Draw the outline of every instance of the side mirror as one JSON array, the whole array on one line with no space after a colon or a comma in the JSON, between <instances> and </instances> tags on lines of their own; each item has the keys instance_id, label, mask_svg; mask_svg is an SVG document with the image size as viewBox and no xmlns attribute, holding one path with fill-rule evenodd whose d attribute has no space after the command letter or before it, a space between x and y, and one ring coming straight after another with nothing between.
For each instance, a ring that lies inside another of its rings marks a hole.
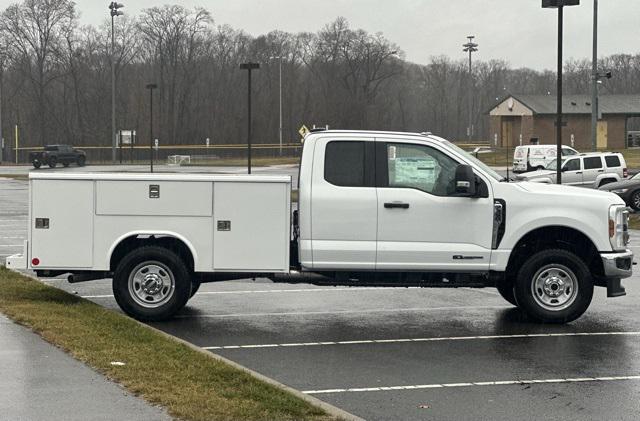
<instances>
[{"instance_id":1,"label":"side mirror","mask_svg":"<svg viewBox=\"0 0 640 421\"><path fill-rule=\"evenodd\" d=\"M463 197L476 197L476 179L475 175L471 166L467 165L459 165L456 167L455 178L455 192L456 196Z\"/></svg>"}]
</instances>

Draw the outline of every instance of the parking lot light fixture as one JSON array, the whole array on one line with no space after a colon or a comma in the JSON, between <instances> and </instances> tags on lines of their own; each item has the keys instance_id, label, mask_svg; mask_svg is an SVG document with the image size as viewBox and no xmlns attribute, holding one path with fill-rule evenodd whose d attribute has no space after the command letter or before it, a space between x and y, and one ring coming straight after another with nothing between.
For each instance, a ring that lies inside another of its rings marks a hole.
<instances>
[{"instance_id":1,"label":"parking lot light fixture","mask_svg":"<svg viewBox=\"0 0 640 421\"><path fill-rule=\"evenodd\" d=\"M260 68L260 64L253 62L247 62L240 64L240 69L249 71L248 72L248 131L247 146L248 150L247 157L248 155L247 168L248 174L251 174L251 147L252 137L251 110L251 76L252 70L256 70Z\"/></svg>"},{"instance_id":2,"label":"parking lot light fixture","mask_svg":"<svg viewBox=\"0 0 640 421\"><path fill-rule=\"evenodd\" d=\"M111 68L112 90L112 131L111 135L112 141L112 164L115 164L116 160L117 137L116 136L115 98L116 94L115 67L115 46L114 23L114 17L121 16L125 13L119 10L125 6L123 4L116 2L111 2L108 7L110 9L111 23Z\"/></svg>"},{"instance_id":3,"label":"parking lot light fixture","mask_svg":"<svg viewBox=\"0 0 640 421\"><path fill-rule=\"evenodd\" d=\"M562 93L563 39L563 10L565 6L574 6L580 4L580 0L542 0L542 8L558 8L558 36L557 59L557 96L556 100L557 104L556 127L556 159L557 163L556 172L556 180L557 184L562 184L562 175L561 171L562 159L562 115Z\"/></svg>"}]
</instances>

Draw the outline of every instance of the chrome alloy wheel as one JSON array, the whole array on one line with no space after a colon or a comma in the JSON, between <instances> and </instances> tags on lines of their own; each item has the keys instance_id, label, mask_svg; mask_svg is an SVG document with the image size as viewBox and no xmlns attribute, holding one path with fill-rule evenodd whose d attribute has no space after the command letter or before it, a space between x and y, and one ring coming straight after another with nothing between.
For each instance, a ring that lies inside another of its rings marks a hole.
<instances>
[{"instance_id":1,"label":"chrome alloy wheel","mask_svg":"<svg viewBox=\"0 0 640 421\"><path fill-rule=\"evenodd\" d=\"M131 271L128 282L128 287L130 295L138 305L148 308L156 308L161 306L171 299L175 291L175 279L173 274L169 268L163 263L156 261L146 261L138 265Z\"/></svg>"},{"instance_id":2,"label":"chrome alloy wheel","mask_svg":"<svg viewBox=\"0 0 640 421\"><path fill-rule=\"evenodd\" d=\"M560 311L566 309L575 301L578 291L578 282L575 274L568 267L558 264L550 264L543 267L536 272L532 280L531 286L533 297L538 305L548 311Z\"/></svg>"}]
</instances>

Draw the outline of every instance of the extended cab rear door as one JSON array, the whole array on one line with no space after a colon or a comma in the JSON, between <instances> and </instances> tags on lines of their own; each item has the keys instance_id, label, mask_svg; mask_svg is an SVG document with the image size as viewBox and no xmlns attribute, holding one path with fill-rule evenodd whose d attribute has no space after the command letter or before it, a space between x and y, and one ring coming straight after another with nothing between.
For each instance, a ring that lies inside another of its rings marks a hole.
<instances>
[{"instance_id":1,"label":"extended cab rear door","mask_svg":"<svg viewBox=\"0 0 640 421\"><path fill-rule=\"evenodd\" d=\"M487 197L472 198L455 196L455 170L460 161L447 149L435 143L417 142L388 138L376 139L376 167L378 191L378 227L377 270L388 270L485 271L489 269L493 222L493 197L489 182L480 178L486 185Z\"/></svg>"},{"instance_id":2,"label":"extended cab rear door","mask_svg":"<svg viewBox=\"0 0 640 421\"><path fill-rule=\"evenodd\" d=\"M311 242L313 269L343 269L372 270L376 268L377 195L374 174L374 139L365 137L339 138L318 138L314 147L311 200Z\"/></svg>"}]
</instances>

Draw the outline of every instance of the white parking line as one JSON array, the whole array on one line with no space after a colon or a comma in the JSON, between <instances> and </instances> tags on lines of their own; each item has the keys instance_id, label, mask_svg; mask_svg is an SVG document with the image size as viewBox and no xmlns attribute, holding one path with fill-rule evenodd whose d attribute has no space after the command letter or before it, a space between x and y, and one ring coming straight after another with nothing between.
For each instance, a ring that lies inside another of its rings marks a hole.
<instances>
[{"instance_id":1,"label":"white parking line","mask_svg":"<svg viewBox=\"0 0 640 421\"><path fill-rule=\"evenodd\" d=\"M301 391L302 393L309 394L325 394L355 392L368 392L387 391L406 390L461 387L487 386L508 385L523 385L547 383L565 383L588 382L616 381L633 380L640 380L640 376L635 375L633 376L618 376L596 377L572 378L541 379L529 380L518 380L496 381L453 383L414 385L402 386L374 387L350 388L343 388Z\"/></svg>"},{"instance_id":2,"label":"white parking line","mask_svg":"<svg viewBox=\"0 0 640 421\"><path fill-rule=\"evenodd\" d=\"M319 311L299 312L279 312L257 313L239 313L223 314L179 315L173 317L177 318L230 318L282 316L296 316L342 314L382 313L417 312L439 311L458 310L489 309L504 309L513 308L513 306L508 306L461 306L441 307L417 308L374 309L354 310Z\"/></svg>"},{"instance_id":3,"label":"white parking line","mask_svg":"<svg viewBox=\"0 0 640 421\"><path fill-rule=\"evenodd\" d=\"M23 245L22 244L18 244L16 245L0 245L0 247L12 247L14 248L19 247L23 247Z\"/></svg>"},{"instance_id":4,"label":"white parking line","mask_svg":"<svg viewBox=\"0 0 640 421\"><path fill-rule=\"evenodd\" d=\"M367 340L333 341L298 343L264 344L260 345L235 345L217 346L201 347L204 349L210 350L233 349L262 348L293 347L303 347L327 345L346 345L399 343L414 342L431 342L454 341L482 340L495 339L530 338L564 337L577 336L612 336L616 335L625 336L640 336L640 331L628 332L619 332L577 332L555 333L514 334L512 335L492 335L470 336L444 337L411 338L393 339L375 339Z\"/></svg>"}]
</instances>

